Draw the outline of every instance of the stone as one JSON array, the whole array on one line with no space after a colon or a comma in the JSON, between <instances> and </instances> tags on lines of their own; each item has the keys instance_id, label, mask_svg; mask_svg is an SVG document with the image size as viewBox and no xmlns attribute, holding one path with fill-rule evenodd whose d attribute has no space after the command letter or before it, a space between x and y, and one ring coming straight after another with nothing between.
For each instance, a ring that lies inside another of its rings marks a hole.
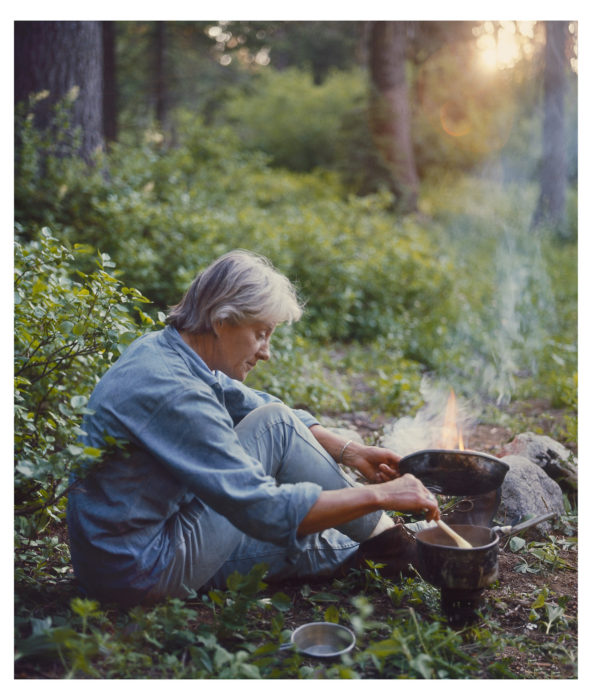
<instances>
[{"instance_id":1,"label":"stone","mask_svg":"<svg viewBox=\"0 0 592 700\"><path fill-rule=\"evenodd\" d=\"M556 481L565 492L572 493L578 490L578 471L577 460L573 453L561 444L548 436L538 435L532 432L526 432L516 436L513 441L503 446L504 454L511 454L523 456L541 467L549 477Z\"/></svg>"},{"instance_id":2,"label":"stone","mask_svg":"<svg viewBox=\"0 0 592 700\"><path fill-rule=\"evenodd\" d=\"M501 503L497 513L496 520L505 524L514 525L528 518L553 512L560 515L565 513L562 490L556 482L547 475L541 467L523 456L510 454L503 457L503 461L508 465L509 469L502 485ZM552 521L546 521L532 528L542 534L549 531Z\"/></svg>"}]
</instances>

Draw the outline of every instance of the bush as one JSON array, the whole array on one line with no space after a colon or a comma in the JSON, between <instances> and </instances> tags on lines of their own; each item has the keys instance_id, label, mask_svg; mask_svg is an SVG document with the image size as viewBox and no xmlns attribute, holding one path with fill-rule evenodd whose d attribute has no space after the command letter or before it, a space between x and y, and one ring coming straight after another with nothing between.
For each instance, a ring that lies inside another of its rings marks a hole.
<instances>
[{"instance_id":1,"label":"bush","mask_svg":"<svg viewBox=\"0 0 592 700\"><path fill-rule=\"evenodd\" d=\"M159 132L147 131L142 148L118 145L93 169L86 169L75 156L57 158L44 136L36 134L25 114L18 120L16 198L24 236L47 220L67 246L85 243L104 251L123 265L117 276L152 300L159 311L177 302L196 273L221 253L240 246L264 255L297 284L307 310L297 327L292 348L300 354L300 366L291 362L287 351L279 357L285 396L315 408L326 399L331 408L355 404L351 389L331 379L330 358L317 347L328 343L384 344L397 367L403 366L414 375L422 368L432 370L467 391L502 399L516 394L525 378L532 378L529 388L548 386L540 381L546 362L540 353L553 339L567 365L557 368L562 376L573 377L575 353L564 349L575 345L576 303L573 243L550 240L544 233L537 238L529 234L530 217L536 200L535 186L510 186L484 178L451 176L423 180L421 197L422 217L399 218L392 213L392 198L386 191L364 196L348 196L334 172L297 173L271 167L267 156L245 147L231 127L206 127L191 114L181 115L177 146L166 147ZM269 390L279 390L278 381L266 374ZM88 259L80 259L80 270L91 275ZM44 168L44 156L53 164Z\"/></svg>"},{"instance_id":2,"label":"bush","mask_svg":"<svg viewBox=\"0 0 592 700\"><path fill-rule=\"evenodd\" d=\"M48 229L43 229L37 237L26 243L21 240L22 228L18 225L15 246L14 372L15 384L15 510L18 533L30 538L43 531L51 521L63 517L63 499L69 474L80 457L98 458L99 451L81 445L79 423L90 393L99 377L127 344L141 332L140 327L155 323L138 306L147 301L137 290L123 287L110 271L114 264L105 252L95 257L95 272L87 275L76 268L77 257L54 237ZM79 246L74 250L78 258L88 256L87 248ZM131 316L133 306L143 321L139 325Z\"/></svg>"},{"instance_id":3,"label":"bush","mask_svg":"<svg viewBox=\"0 0 592 700\"><path fill-rule=\"evenodd\" d=\"M315 85L307 72L292 68L281 72L269 71L258 76L256 82L249 84L249 91L237 92L227 100L224 111L227 119L234 125L248 149L266 153L270 158L272 165L300 172L308 172L318 168L333 168L338 158L341 145L340 136L344 117L365 99L366 89L363 71L334 72L320 85Z\"/></svg>"},{"instance_id":4,"label":"bush","mask_svg":"<svg viewBox=\"0 0 592 700\"><path fill-rule=\"evenodd\" d=\"M236 247L247 248L267 256L298 285L307 306L306 318L300 326L307 337L322 340L370 340L388 332L401 338L399 345L412 359L429 359L425 338L430 336L447 306L448 270L440 261L427 231L412 221L395 222L390 212L391 198L386 194L346 199L335 176L316 174L300 175L271 168L259 154L246 153L228 128L206 130L194 119L187 122L178 147L165 150L154 132L149 134L142 150L118 146L100 165L110 174L93 191L80 173L78 159L62 159L60 170L52 169L43 183L49 201L39 211L28 203L25 173L39 171L38 154L34 149L20 155L17 197L23 224L36 223L45 211L49 221L59 222L60 237L69 244L86 243L105 251L124 265L120 275L130 287L138 288L162 310L177 302L196 273L219 254ZM89 180L94 183L97 174L92 171ZM22 128L28 133L29 125L26 121Z\"/></svg>"}]
</instances>

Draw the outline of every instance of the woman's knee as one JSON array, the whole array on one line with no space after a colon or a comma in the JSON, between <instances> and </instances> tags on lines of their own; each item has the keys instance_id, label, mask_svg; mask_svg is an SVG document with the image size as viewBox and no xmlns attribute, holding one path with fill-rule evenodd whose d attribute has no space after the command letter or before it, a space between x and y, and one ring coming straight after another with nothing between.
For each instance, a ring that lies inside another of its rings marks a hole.
<instances>
[{"instance_id":1,"label":"woman's knee","mask_svg":"<svg viewBox=\"0 0 592 700\"><path fill-rule=\"evenodd\" d=\"M259 407L250 412L236 427L236 431L240 434L246 432L250 433L257 432L262 429L267 429L274 425L296 425L302 421L285 404L277 402L273 402Z\"/></svg>"}]
</instances>

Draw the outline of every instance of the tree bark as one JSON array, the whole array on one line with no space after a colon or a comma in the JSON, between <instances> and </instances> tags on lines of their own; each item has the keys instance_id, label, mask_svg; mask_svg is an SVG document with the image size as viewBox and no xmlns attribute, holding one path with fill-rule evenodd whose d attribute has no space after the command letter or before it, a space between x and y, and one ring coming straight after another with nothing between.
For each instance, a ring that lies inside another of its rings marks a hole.
<instances>
[{"instance_id":1,"label":"tree bark","mask_svg":"<svg viewBox=\"0 0 592 700\"><path fill-rule=\"evenodd\" d=\"M165 22L158 20L155 24L153 49L154 51L154 80L153 87L154 91L155 113L156 120L162 129L165 129L168 112L168 96L166 82L165 48L166 44L165 31Z\"/></svg>"},{"instance_id":2,"label":"tree bark","mask_svg":"<svg viewBox=\"0 0 592 700\"><path fill-rule=\"evenodd\" d=\"M115 22L111 21L102 21L102 28L103 58L103 116L104 136L107 143L116 141L118 134L117 111L118 94L117 93L117 69L115 51Z\"/></svg>"},{"instance_id":3,"label":"tree bark","mask_svg":"<svg viewBox=\"0 0 592 700\"><path fill-rule=\"evenodd\" d=\"M543 224L555 227L561 231L565 224L565 208L567 181L566 146L564 104L567 82L567 69L566 46L568 23L563 21L546 21L546 34L544 82L543 150L540 174L540 193L533 219L533 227Z\"/></svg>"},{"instance_id":4,"label":"tree bark","mask_svg":"<svg viewBox=\"0 0 592 700\"><path fill-rule=\"evenodd\" d=\"M49 91L49 97L37 102L35 108L35 124L40 128L47 128L51 123L54 105L74 88L78 88L79 93L73 104L71 127L81 127L82 133L81 155L89 161L96 149L103 147L103 128L102 95L103 87L101 23L93 21L15 21L15 104L27 100L31 94Z\"/></svg>"},{"instance_id":5,"label":"tree bark","mask_svg":"<svg viewBox=\"0 0 592 700\"><path fill-rule=\"evenodd\" d=\"M406 22L377 21L371 23L369 34L369 62L371 82L371 90L369 106L370 128L375 144L383 159L390 174L390 188L397 198L402 211L411 212L416 210L419 187L419 180L416 169L411 134L411 112L406 74Z\"/></svg>"}]
</instances>

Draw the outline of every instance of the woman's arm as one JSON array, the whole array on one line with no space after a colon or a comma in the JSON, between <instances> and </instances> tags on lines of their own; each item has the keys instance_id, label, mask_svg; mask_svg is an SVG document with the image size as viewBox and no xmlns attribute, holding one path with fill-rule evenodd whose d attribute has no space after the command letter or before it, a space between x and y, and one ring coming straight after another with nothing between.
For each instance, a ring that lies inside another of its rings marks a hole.
<instances>
[{"instance_id":1,"label":"woman's arm","mask_svg":"<svg viewBox=\"0 0 592 700\"><path fill-rule=\"evenodd\" d=\"M298 527L297 534L301 536L317 532L330 527L335 527L343 523L378 510L395 510L403 512L425 512L428 521L439 517L439 511L436 499L416 477L407 474L393 480L378 484L373 484L358 488L347 488L331 491L323 491Z\"/></svg>"},{"instance_id":2,"label":"woman's arm","mask_svg":"<svg viewBox=\"0 0 592 700\"><path fill-rule=\"evenodd\" d=\"M399 476L398 467L399 457L392 451L384 448L369 446L353 441L349 441L343 437L317 424L310 427L311 432L328 453L338 462L356 469L371 482L378 483L394 479Z\"/></svg>"}]
</instances>

